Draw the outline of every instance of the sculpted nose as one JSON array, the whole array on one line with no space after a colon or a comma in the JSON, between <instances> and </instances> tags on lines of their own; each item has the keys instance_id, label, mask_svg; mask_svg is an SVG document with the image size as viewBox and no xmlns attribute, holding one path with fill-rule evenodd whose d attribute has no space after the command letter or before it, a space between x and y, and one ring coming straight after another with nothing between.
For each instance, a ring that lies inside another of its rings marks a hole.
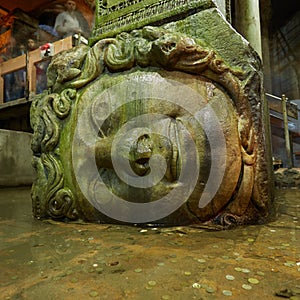
<instances>
[{"instance_id":1,"label":"sculpted nose","mask_svg":"<svg viewBox=\"0 0 300 300\"><path fill-rule=\"evenodd\" d=\"M135 158L135 160L141 158L150 158L152 153L153 148L153 144L151 139L149 135L145 134L145 135L140 136L137 141L135 147L133 147L133 151Z\"/></svg>"}]
</instances>

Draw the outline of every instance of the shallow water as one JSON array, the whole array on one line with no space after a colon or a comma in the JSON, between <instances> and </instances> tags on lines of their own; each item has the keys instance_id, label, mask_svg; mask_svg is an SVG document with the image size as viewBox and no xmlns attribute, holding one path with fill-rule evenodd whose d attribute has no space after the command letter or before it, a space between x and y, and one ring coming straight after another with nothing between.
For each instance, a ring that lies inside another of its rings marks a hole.
<instances>
[{"instance_id":1,"label":"shallow water","mask_svg":"<svg viewBox=\"0 0 300 300\"><path fill-rule=\"evenodd\" d=\"M276 204L277 218L268 224L242 227L230 230L215 231L193 227L145 228L111 225L62 223L51 221L40 221L32 219L30 192L29 188L0 189L0 272L0 299L52 299L180 299L280 299L279 295L300 299L300 190L277 190Z\"/></svg>"}]
</instances>

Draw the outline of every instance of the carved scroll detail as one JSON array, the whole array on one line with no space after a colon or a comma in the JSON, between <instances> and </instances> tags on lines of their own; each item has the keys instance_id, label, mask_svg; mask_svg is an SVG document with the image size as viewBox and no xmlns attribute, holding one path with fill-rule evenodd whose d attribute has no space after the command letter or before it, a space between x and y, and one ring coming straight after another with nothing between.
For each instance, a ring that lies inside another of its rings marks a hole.
<instances>
[{"instance_id":1,"label":"carved scroll detail","mask_svg":"<svg viewBox=\"0 0 300 300\"><path fill-rule=\"evenodd\" d=\"M64 173L60 158L59 149L59 143L61 135L62 122L70 113L72 103L76 96L75 90L66 89L60 94L50 94L44 93L36 97L32 104L31 111L31 125L34 130L34 133L31 146L34 154L33 165L37 173L37 179L34 184L32 189L33 209L34 214L37 218L41 218L49 216L53 218L62 218L77 219L78 217L74 204L74 197L72 193L68 188L64 186Z\"/></svg>"}]
</instances>

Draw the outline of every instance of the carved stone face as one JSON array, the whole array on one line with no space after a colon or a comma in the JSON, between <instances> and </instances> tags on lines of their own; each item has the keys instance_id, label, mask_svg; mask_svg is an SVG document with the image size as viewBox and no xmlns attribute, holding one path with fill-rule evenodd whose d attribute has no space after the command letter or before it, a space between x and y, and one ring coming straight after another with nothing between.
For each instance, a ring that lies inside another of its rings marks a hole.
<instances>
[{"instance_id":1,"label":"carved stone face","mask_svg":"<svg viewBox=\"0 0 300 300\"><path fill-rule=\"evenodd\" d=\"M81 97L78 113L78 122L74 137L73 146L80 142L80 147L73 147L73 164L80 190L84 193L81 205L85 211L87 200L100 210L103 199L102 190L104 184L109 193L128 202L139 203L151 203L158 202L172 191L182 199L159 222L168 223L184 222L196 218L207 220L228 203L238 186L241 167L241 152L238 131L238 122L235 109L228 95L216 85L206 79L177 72L138 72L128 75L119 75L118 79L100 79L88 88ZM130 89L131 84L141 84L140 88ZM162 203L163 210L167 211L169 203ZM144 89L146 84L150 90ZM201 201L203 207L198 207ZM86 156L87 151L91 156Z\"/></svg>"},{"instance_id":2,"label":"carved stone face","mask_svg":"<svg viewBox=\"0 0 300 300\"><path fill-rule=\"evenodd\" d=\"M99 28L94 33L99 35L92 46L79 46L53 57L47 71L48 86L51 93L36 97L31 110L34 135L32 146L36 162L35 167L39 174L37 182L33 186L33 200L34 216L43 217L78 219L97 222L155 223L165 225L208 222L223 226L261 222L268 216L272 198L272 168L268 141L266 111L263 98L261 63L251 47L226 24L217 11L206 9L186 19L161 27L146 27L128 33L128 28L114 38L99 39L103 32ZM185 8L193 9L189 1Z\"/></svg>"}]
</instances>

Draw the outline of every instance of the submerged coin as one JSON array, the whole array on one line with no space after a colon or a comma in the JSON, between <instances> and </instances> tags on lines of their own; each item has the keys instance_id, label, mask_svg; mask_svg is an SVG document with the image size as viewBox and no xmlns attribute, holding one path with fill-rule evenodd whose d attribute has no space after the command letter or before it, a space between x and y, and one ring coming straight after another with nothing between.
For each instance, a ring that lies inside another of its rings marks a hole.
<instances>
[{"instance_id":1,"label":"submerged coin","mask_svg":"<svg viewBox=\"0 0 300 300\"><path fill-rule=\"evenodd\" d=\"M241 272L244 273L250 273L250 270L245 268L242 268Z\"/></svg>"},{"instance_id":2,"label":"submerged coin","mask_svg":"<svg viewBox=\"0 0 300 300\"><path fill-rule=\"evenodd\" d=\"M251 290L252 288L252 286L247 284L243 284L242 287L243 289L247 290Z\"/></svg>"},{"instance_id":3,"label":"submerged coin","mask_svg":"<svg viewBox=\"0 0 300 300\"><path fill-rule=\"evenodd\" d=\"M97 297L99 295L97 291L92 291L88 294L92 297Z\"/></svg>"},{"instance_id":4,"label":"submerged coin","mask_svg":"<svg viewBox=\"0 0 300 300\"><path fill-rule=\"evenodd\" d=\"M254 284L258 284L259 282L259 280L255 278L250 278L249 277L248 282Z\"/></svg>"},{"instance_id":5,"label":"submerged coin","mask_svg":"<svg viewBox=\"0 0 300 300\"><path fill-rule=\"evenodd\" d=\"M232 292L229 290L224 290L222 291L223 295L228 296L232 296Z\"/></svg>"},{"instance_id":6,"label":"submerged coin","mask_svg":"<svg viewBox=\"0 0 300 300\"><path fill-rule=\"evenodd\" d=\"M155 286L156 285L156 281L150 280L149 282L148 280L148 285L151 286Z\"/></svg>"},{"instance_id":7,"label":"submerged coin","mask_svg":"<svg viewBox=\"0 0 300 300\"><path fill-rule=\"evenodd\" d=\"M288 261L283 264L286 266L291 267L295 266L295 263L291 261Z\"/></svg>"},{"instance_id":8,"label":"submerged coin","mask_svg":"<svg viewBox=\"0 0 300 300\"><path fill-rule=\"evenodd\" d=\"M257 270L257 275L264 276L266 274L264 272L258 271Z\"/></svg>"},{"instance_id":9,"label":"submerged coin","mask_svg":"<svg viewBox=\"0 0 300 300\"><path fill-rule=\"evenodd\" d=\"M236 278L235 277L231 275L226 275L226 279L232 281Z\"/></svg>"},{"instance_id":10,"label":"submerged coin","mask_svg":"<svg viewBox=\"0 0 300 300\"><path fill-rule=\"evenodd\" d=\"M214 293L216 291L213 287L207 286L206 288L206 292L210 293Z\"/></svg>"},{"instance_id":11,"label":"submerged coin","mask_svg":"<svg viewBox=\"0 0 300 300\"><path fill-rule=\"evenodd\" d=\"M138 268L134 270L137 274L138 273L142 272L142 269L140 268Z\"/></svg>"}]
</instances>

